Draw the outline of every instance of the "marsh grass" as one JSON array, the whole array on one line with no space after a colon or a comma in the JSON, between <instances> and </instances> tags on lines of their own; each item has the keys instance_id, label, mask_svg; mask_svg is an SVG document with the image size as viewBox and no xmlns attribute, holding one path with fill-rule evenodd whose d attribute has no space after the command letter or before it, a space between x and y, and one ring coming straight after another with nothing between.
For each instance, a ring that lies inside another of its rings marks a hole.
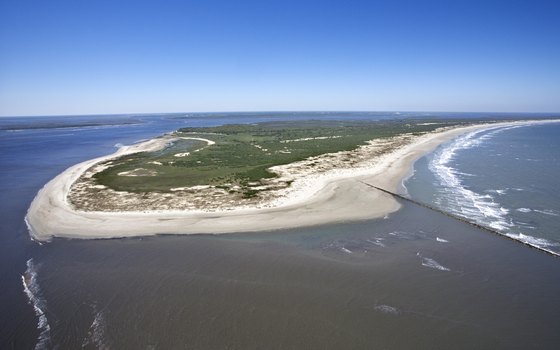
<instances>
[{"instance_id":1,"label":"marsh grass","mask_svg":"<svg viewBox=\"0 0 560 350\"><path fill-rule=\"evenodd\" d=\"M258 193L257 187L262 179L272 178L277 176L266 169L272 166L286 164L327 153L352 150L371 140L390 137L405 133L422 133L434 130L439 127L460 124L462 121L452 121L442 125L440 119L438 124L422 125L419 121L402 120L398 121L317 121L275 122L199 128L184 128L177 131L174 136L212 139L216 144L207 146L206 142L194 140L178 140L161 151L128 155L113 161L114 165L95 175L97 182L115 190L140 193L153 191L168 192L174 188L201 185L217 186L229 192L240 192L244 198L251 198ZM155 176L122 176L118 174L140 168L156 174ZM176 153L191 152L183 157L177 157Z\"/></svg>"}]
</instances>

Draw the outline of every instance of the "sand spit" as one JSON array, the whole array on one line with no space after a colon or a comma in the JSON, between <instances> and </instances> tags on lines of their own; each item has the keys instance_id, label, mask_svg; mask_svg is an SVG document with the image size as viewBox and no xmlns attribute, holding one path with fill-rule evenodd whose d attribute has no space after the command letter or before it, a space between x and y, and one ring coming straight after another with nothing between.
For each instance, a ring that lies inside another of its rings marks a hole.
<instances>
[{"instance_id":1,"label":"sand spit","mask_svg":"<svg viewBox=\"0 0 560 350\"><path fill-rule=\"evenodd\" d=\"M87 171L98 164L123 155L143 151L155 151L164 147L176 138L165 136L134 145L120 148L116 153L84 162L71 167L46 184L39 192L29 208L26 219L32 238L41 241L46 241L55 236L73 238L110 238L162 234L190 234L203 233L214 234L291 228L381 217L398 210L399 204L390 195L369 189L362 181L393 191L398 191L404 178L410 173L414 161L434 149L440 144L462 134L477 130L508 126L553 122L549 121L528 121L482 124L441 130L413 138L401 147L364 161L359 167L351 169L331 169L320 174L294 178L291 187L280 190L281 194L269 201L266 205L241 207L208 211L198 209L184 210L114 211L78 211L68 202L68 195L72 185ZM274 169L282 176L289 176L294 164Z\"/></svg>"},{"instance_id":2,"label":"sand spit","mask_svg":"<svg viewBox=\"0 0 560 350\"><path fill-rule=\"evenodd\" d=\"M190 140L194 140L206 142L208 147L209 146L213 145L216 143L213 141L208 139L191 137L178 137L178 139ZM186 152L182 153L177 153L173 155L176 157L185 157L190 155L192 153L190 152ZM203 149L206 147L204 147L202 148L196 149L192 152L198 152Z\"/></svg>"}]
</instances>

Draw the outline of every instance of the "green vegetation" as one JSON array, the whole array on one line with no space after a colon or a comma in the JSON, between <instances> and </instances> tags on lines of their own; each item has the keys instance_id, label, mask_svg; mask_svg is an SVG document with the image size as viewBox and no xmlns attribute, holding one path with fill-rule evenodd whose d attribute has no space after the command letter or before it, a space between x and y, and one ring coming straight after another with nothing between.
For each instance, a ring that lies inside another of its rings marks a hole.
<instances>
[{"instance_id":1,"label":"green vegetation","mask_svg":"<svg viewBox=\"0 0 560 350\"><path fill-rule=\"evenodd\" d=\"M217 143L209 146L205 141L184 139L177 140L170 146L158 152L142 153L125 156L113 161L115 165L95 175L97 182L116 190L140 193L154 191L167 192L174 188L201 185L217 186L231 192L239 192L245 198L251 198L259 192L254 187L260 186L260 180L276 176L267 170L272 166L290 163L326 153L352 150L369 140L390 137L403 133L423 133L443 126L440 119L435 125L424 121L399 120L401 121L319 121L275 122L246 125L230 125L200 128L185 128L176 132L175 137L196 138L204 138ZM182 157L176 155L186 152L191 153ZM456 121L445 125L460 124Z\"/></svg>"}]
</instances>

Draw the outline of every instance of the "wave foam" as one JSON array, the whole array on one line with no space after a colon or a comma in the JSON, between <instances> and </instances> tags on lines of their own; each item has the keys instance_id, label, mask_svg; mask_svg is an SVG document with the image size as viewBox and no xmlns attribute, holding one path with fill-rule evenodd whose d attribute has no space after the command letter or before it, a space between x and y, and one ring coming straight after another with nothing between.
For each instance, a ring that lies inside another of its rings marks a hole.
<instances>
[{"instance_id":1,"label":"wave foam","mask_svg":"<svg viewBox=\"0 0 560 350\"><path fill-rule=\"evenodd\" d=\"M46 302L43 297L37 280L38 268L35 264L32 258L26 262L27 268L23 276L21 276L24 290L29 302L33 307L36 315L38 318L38 323L37 328L40 332L35 349L38 350L47 349L51 347L51 338L50 331L51 329L45 312L46 308Z\"/></svg>"},{"instance_id":2,"label":"wave foam","mask_svg":"<svg viewBox=\"0 0 560 350\"><path fill-rule=\"evenodd\" d=\"M374 307L375 310L383 313L388 314L396 315L400 314L400 311L395 307L387 305L378 305Z\"/></svg>"},{"instance_id":3,"label":"wave foam","mask_svg":"<svg viewBox=\"0 0 560 350\"><path fill-rule=\"evenodd\" d=\"M383 238L374 238L373 240L367 239L365 240L368 242L374 245L381 247L385 247L385 245L386 244L382 243Z\"/></svg>"},{"instance_id":4,"label":"wave foam","mask_svg":"<svg viewBox=\"0 0 560 350\"><path fill-rule=\"evenodd\" d=\"M488 190L485 192L500 194L498 195L502 195L506 194L507 190L508 189L497 189L495 190Z\"/></svg>"},{"instance_id":5,"label":"wave foam","mask_svg":"<svg viewBox=\"0 0 560 350\"><path fill-rule=\"evenodd\" d=\"M543 238L539 238L528 235L526 235L522 233L515 234L511 233L509 233L505 235L507 236L520 241L527 244L540 248L544 248L548 247L559 246L560 244L558 243L549 241Z\"/></svg>"},{"instance_id":6,"label":"wave foam","mask_svg":"<svg viewBox=\"0 0 560 350\"><path fill-rule=\"evenodd\" d=\"M429 164L429 168L439 180L441 187L435 201L436 205L474 222L495 230L511 238L556 255L560 255L557 251L550 249L550 247L558 247L560 244L520 233L513 233L512 229L518 226L523 226L529 229L535 229L534 226L520 222L515 223L509 214L509 210L501 206L491 194L499 196L503 195L508 191L526 191L521 188L510 188L487 190L483 194L472 191L463 184L461 179L464 174L453 168L452 163L459 151L477 147L497 134L507 130L522 127L523 125L500 127L475 131L458 138L447 145L434 155ZM558 212L551 210L540 210L522 207L514 210L521 213L529 213L533 212L553 216L560 216Z\"/></svg>"},{"instance_id":7,"label":"wave foam","mask_svg":"<svg viewBox=\"0 0 560 350\"><path fill-rule=\"evenodd\" d=\"M465 187L462 182L460 176L464 174L453 168L451 164L455 157L458 151L472 148L480 146L483 142L491 138L498 133L507 130L519 127L520 126L512 126L508 127L497 127L488 131L488 129L475 131L460 137L437 153L429 165L430 170L437 176L440 182L444 199L449 202L446 206L459 215L469 219L473 219L478 222L499 231L504 231L514 225L506 216L509 212L509 210L501 206L488 192L499 194L503 194L505 190L496 190L486 191L486 194L479 194ZM441 205L441 199L436 203Z\"/></svg>"},{"instance_id":8,"label":"wave foam","mask_svg":"<svg viewBox=\"0 0 560 350\"><path fill-rule=\"evenodd\" d=\"M443 266L433 259L424 257L419 253L417 253L417 257L418 255L422 260L422 266L435 269L442 271L452 271L448 268Z\"/></svg>"},{"instance_id":9,"label":"wave foam","mask_svg":"<svg viewBox=\"0 0 560 350\"><path fill-rule=\"evenodd\" d=\"M109 349L110 347L107 341L105 336L107 327L106 324L104 312L98 310L96 305L92 305L93 311L95 315L91 325L90 326L87 336L82 343L82 348L86 347L89 345L94 345L98 349Z\"/></svg>"},{"instance_id":10,"label":"wave foam","mask_svg":"<svg viewBox=\"0 0 560 350\"><path fill-rule=\"evenodd\" d=\"M556 212L553 210L533 210L536 212L547 215L554 216L560 216L560 214Z\"/></svg>"}]
</instances>

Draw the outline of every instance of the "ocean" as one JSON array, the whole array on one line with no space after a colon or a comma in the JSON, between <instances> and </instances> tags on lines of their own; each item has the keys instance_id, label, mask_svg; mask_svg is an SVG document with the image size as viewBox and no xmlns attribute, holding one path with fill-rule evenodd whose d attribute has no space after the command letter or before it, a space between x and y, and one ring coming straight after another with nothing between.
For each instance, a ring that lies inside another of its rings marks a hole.
<instances>
[{"instance_id":1,"label":"ocean","mask_svg":"<svg viewBox=\"0 0 560 350\"><path fill-rule=\"evenodd\" d=\"M560 183L558 177L560 173L560 123L524 126L502 127L470 133L439 147L436 151L417 162L414 176L407 181L406 186L411 197L495 230L502 234L554 254L560 254Z\"/></svg>"},{"instance_id":2,"label":"ocean","mask_svg":"<svg viewBox=\"0 0 560 350\"><path fill-rule=\"evenodd\" d=\"M560 340L558 317L560 313L560 259L419 206L402 201L403 209L382 219L270 232L223 235L166 236L105 240L75 240L57 239L41 245L30 240L24 220L25 212L38 190L49 180L73 164L113 152L121 144L129 144L183 127L295 119L373 119L427 117L423 114L355 113L330 113L196 114L19 118L0 118L0 281L0 348L5 349L301 349L450 349L504 349L555 348ZM409 195L499 230L503 234L538 242L540 247L557 252L559 187L553 179L558 172L559 124L489 131L447 144L417 162L413 176L406 183ZM456 118L481 117L476 114L456 114Z\"/></svg>"}]
</instances>

